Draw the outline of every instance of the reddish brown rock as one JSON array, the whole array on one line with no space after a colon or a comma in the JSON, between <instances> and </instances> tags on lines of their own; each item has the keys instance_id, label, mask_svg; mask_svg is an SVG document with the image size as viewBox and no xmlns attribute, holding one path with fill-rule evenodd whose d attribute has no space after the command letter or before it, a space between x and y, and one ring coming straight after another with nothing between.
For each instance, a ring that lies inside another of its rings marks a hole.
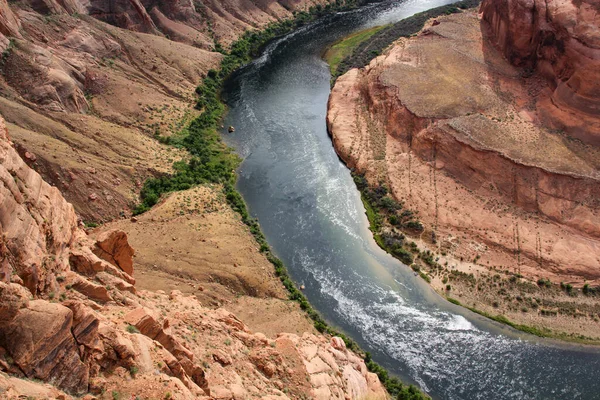
<instances>
[{"instance_id":1,"label":"reddish brown rock","mask_svg":"<svg viewBox=\"0 0 600 400\"><path fill-rule=\"evenodd\" d=\"M29 304L30 293L22 286L14 283L7 284L3 282L0 282L0 324L7 323L13 319L22 308L26 308Z\"/></svg>"},{"instance_id":2,"label":"reddish brown rock","mask_svg":"<svg viewBox=\"0 0 600 400\"><path fill-rule=\"evenodd\" d=\"M79 276L71 275L70 284L74 290L78 291L85 296L93 300L102 303L111 302L112 298L108 291L106 287L100 284L95 283L89 280Z\"/></svg>"},{"instance_id":3,"label":"reddish brown rock","mask_svg":"<svg viewBox=\"0 0 600 400\"><path fill-rule=\"evenodd\" d=\"M129 244L127 240L127 235L121 231L111 231L102 233L98 238L93 252L99 257L117 266L126 273L131 276L133 276L133 261L134 249Z\"/></svg>"},{"instance_id":4,"label":"reddish brown rock","mask_svg":"<svg viewBox=\"0 0 600 400\"><path fill-rule=\"evenodd\" d=\"M9 6L7 0L0 0L0 33L5 36L10 37L21 37L20 31L21 25L19 19L15 16L13 12Z\"/></svg>"},{"instance_id":5,"label":"reddish brown rock","mask_svg":"<svg viewBox=\"0 0 600 400\"><path fill-rule=\"evenodd\" d=\"M140 308L131 312L125 316L125 321L136 327L141 333L160 343L179 360L184 357L192 361L194 357L193 353L184 346L171 335L168 330L163 329L160 323L146 310L142 308Z\"/></svg>"},{"instance_id":6,"label":"reddish brown rock","mask_svg":"<svg viewBox=\"0 0 600 400\"><path fill-rule=\"evenodd\" d=\"M11 145L7 133L4 120L0 119L0 183L0 230L3 234L1 246L0 259L5 280L10 280L10 275L17 274L32 294L43 292L53 284L54 276L68 269L68 247L75 239L77 227L77 218L73 208L62 196L59 191L42 180L41 176L28 167Z\"/></svg>"},{"instance_id":7,"label":"reddish brown rock","mask_svg":"<svg viewBox=\"0 0 600 400\"><path fill-rule=\"evenodd\" d=\"M135 279L125 272L112 264L101 259L97 256L88 248L84 247L85 248L73 249L69 257L69 262L72 269L81 274L92 277L99 273L104 271L132 285L135 284Z\"/></svg>"},{"instance_id":8,"label":"reddish brown rock","mask_svg":"<svg viewBox=\"0 0 600 400\"><path fill-rule=\"evenodd\" d=\"M544 121L557 129L563 129L578 139L596 146L600 145L600 33L600 14L598 1L594 0L581 1L561 0L483 0L481 7L481 12L491 31L492 39L511 63L537 71L550 80L552 95L537 106Z\"/></svg>"},{"instance_id":9,"label":"reddish brown rock","mask_svg":"<svg viewBox=\"0 0 600 400\"><path fill-rule=\"evenodd\" d=\"M27 377L50 381L60 388L78 394L86 393L89 376L89 368L80 360L78 346L71 332L73 315L69 309L59 304L52 304L42 300L33 300L27 308L22 308L10 322L3 324L0 328L0 343L8 352L14 361Z\"/></svg>"}]
</instances>

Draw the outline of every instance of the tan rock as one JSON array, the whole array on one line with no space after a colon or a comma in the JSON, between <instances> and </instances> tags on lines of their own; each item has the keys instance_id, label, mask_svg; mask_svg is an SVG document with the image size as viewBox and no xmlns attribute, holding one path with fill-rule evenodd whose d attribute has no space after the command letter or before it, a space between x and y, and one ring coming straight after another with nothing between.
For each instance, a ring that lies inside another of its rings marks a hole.
<instances>
[{"instance_id":1,"label":"tan rock","mask_svg":"<svg viewBox=\"0 0 600 400\"><path fill-rule=\"evenodd\" d=\"M13 283L7 284L3 282L0 282L0 325L10 322L17 314L22 309L28 307L29 303L29 298L31 295L23 286Z\"/></svg>"},{"instance_id":2,"label":"tan rock","mask_svg":"<svg viewBox=\"0 0 600 400\"><path fill-rule=\"evenodd\" d=\"M49 384L37 382L30 380L24 380L9 376L1 371L0 373L0 388L2 388L2 398L8 400L19 400L25 398L43 399L72 400L71 396L59 390L55 387Z\"/></svg>"},{"instance_id":3,"label":"tan rock","mask_svg":"<svg viewBox=\"0 0 600 400\"><path fill-rule=\"evenodd\" d=\"M8 4L7 0L0 0L0 33L6 36L11 37L21 37L20 31L21 27L20 21L14 14Z\"/></svg>"},{"instance_id":4,"label":"tan rock","mask_svg":"<svg viewBox=\"0 0 600 400\"><path fill-rule=\"evenodd\" d=\"M213 353L213 358L223 366L230 365L232 364L232 360L231 357L221 350L215 350Z\"/></svg>"},{"instance_id":5,"label":"tan rock","mask_svg":"<svg viewBox=\"0 0 600 400\"><path fill-rule=\"evenodd\" d=\"M4 272L5 279L11 280L7 275L14 274L18 275L28 289L34 294L45 290L48 283L53 281L52 277L68 268L68 247L73 241L77 223L77 219L72 206L63 198L58 190L44 182L39 174L28 167L14 149L9 141L4 121L0 117L0 184L0 231L3 235L1 247L4 249L0 255L0 261L3 269L11 269ZM20 260L12 265L9 260Z\"/></svg>"},{"instance_id":6,"label":"tan rock","mask_svg":"<svg viewBox=\"0 0 600 400\"><path fill-rule=\"evenodd\" d=\"M112 299L107 289L102 285L89 281L89 280L79 276L73 276L73 279L71 283L73 289L79 292L85 296L95 301L103 303L111 301Z\"/></svg>"}]
</instances>

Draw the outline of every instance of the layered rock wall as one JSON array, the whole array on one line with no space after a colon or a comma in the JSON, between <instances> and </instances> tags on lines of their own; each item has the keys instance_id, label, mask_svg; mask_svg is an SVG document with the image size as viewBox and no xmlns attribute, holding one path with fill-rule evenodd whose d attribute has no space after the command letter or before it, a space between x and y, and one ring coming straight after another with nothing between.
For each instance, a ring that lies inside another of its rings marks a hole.
<instances>
[{"instance_id":1,"label":"layered rock wall","mask_svg":"<svg viewBox=\"0 0 600 400\"><path fill-rule=\"evenodd\" d=\"M489 15L491 9L503 11L508 3L513 4L512 15L522 15L519 2L500 2L483 3L484 20L480 21L473 11L438 19L437 24L429 24L417 38L401 39L363 70L352 70L337 80L329 101L328 125L336 150L348 165L365 174L372 184L386 183L396 197L412 209L439 240L437 246L455 251L457 258L468 259L487 254L486 263L505 269L513 268L535 278L548 273L590 279L599 279L598 259L600 252L600 154L595 146L573 139L569 132L556 129L554 123L546 118L550 112L559 116L568 111L554 101L564 84L555 85L537 72L510 65L489 42L513 43L512 59L525 63L530 38L506 38L508 22ZM576 120L590 119L591 123L582 125L581 137L594 137L599 118L584 107L576 107ZM596 81L587 79L587 88ZM518 22L512 30L519 31Z\"/></svg>"},{"instance_id":2,"label":"layered rock wall","mask_svg":"<svg viewBox=\"0 0 600 400\"><path fill-rule=\"evenodd\" d=\"M483 0L481 7L481 12L492 33L492 40L499 48L511 63L537 71L552 82L552 94L548 100L540 105L544 120L559 129L563 129L580 140L596 146L600 145L600 78L600 2L596 0L577 1L565 0L536 0L532 1L516 0Z\"/></svg>"}]
</instances>

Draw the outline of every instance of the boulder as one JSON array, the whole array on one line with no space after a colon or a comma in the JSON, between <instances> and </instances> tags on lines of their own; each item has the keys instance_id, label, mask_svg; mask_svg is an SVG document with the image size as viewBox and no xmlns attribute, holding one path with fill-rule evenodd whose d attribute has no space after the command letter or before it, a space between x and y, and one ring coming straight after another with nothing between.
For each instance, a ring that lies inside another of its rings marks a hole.
<instances>
[{"instance_id":1,"label":"boulder","mask_svg":"<svg viewBox=\"0 0 600 400\"><path fill-rule=\"evenodd\" d=\"M105 287L101 285L88 280L80 276L74 275L70 275L72 288L79 292L85 296L93 300L102 303L111 302L112 298L108 291Z\"/></svg>"},{"instance_id":2,"label":"boulder","mask_svg":"<svg viewBox=\"0 0 600 400\"><path fill-rule=\"evenodd\" d=\"M73 313L69 308L42 300L35 300L30 302L28 307L20 309L16 315L10 322L0 325L0 345L5 348L21 371L29 378L40 379L44 381L52 381L57 387L75 394L82 394L88 391L89 369L80 359L78 346L71 332L73 317Z\"/></svg>"},{"instance_id":3,"label":"boulder","mask_svg":"<svg viewBox=\"0 0 600 400\"><path fill-rule=\"evenodd\" d=\"M99 236L95 245L94 252L100 258L118 267L130 276L133 276L133 261L134 249L129 245L126 233L121 231L108 231L103 233Z\"/></svg>"}]
</instances>

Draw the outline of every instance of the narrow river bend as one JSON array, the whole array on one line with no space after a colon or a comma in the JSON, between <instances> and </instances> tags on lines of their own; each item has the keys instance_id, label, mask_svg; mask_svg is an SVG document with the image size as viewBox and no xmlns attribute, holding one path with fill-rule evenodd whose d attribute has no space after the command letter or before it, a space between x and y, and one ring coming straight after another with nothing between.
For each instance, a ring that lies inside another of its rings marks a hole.
<instances>
[{"instance_id":1,"label":"narrow river bend","mask_svg":"<svg viewBox=\"0 0 600 400\"><path fill-rule=\"evenodd\" d=\"M260 58L237 73L227 84L224 95L231 109L224 124L236 126L236 133L222 133L244 160L239 170L238 187L254 216L258 217L268 241L285 264L295 281L306 286L305 294L313 305L330 323L346 332L380 363L405 381L417 384L436 399L600 399L600 352L596 349L556 343L527 336L473 314L442 299L408 268L379 249L372 238L360 197L348 170L338 159L327 134L325 120L331 80L328 67L319 57L328 44L357 30L399 20L416 12L453 2L449 0L382 1L355 11L330 16L270 44Z\"/></svg>"}]
</instances>

